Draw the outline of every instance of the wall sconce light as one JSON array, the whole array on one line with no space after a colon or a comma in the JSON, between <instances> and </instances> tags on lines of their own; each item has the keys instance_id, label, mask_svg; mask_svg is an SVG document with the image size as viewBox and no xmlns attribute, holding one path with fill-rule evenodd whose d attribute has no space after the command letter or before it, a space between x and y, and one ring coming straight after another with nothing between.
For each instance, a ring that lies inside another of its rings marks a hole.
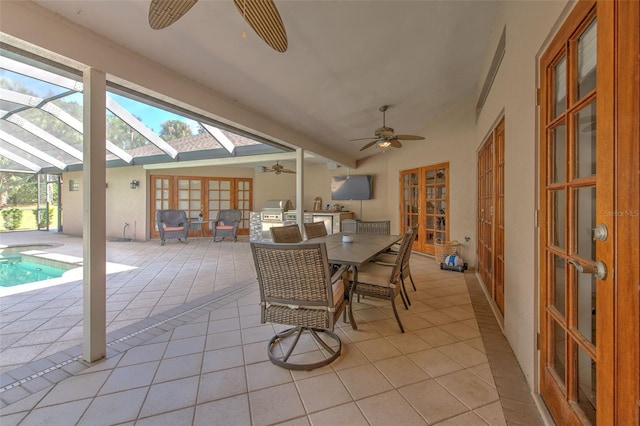
<instances>
[{"instance_id":1,"label":"wall sconce light","mask_svg":"<svg viewBox=\"0 0 640 426\"><path fill-rule=\"evenodd\" d=\"M139 181L137 180L132 180L130 183L130 189L137 189L137 188L139 185Z\"/></svg>"}]
</instances>

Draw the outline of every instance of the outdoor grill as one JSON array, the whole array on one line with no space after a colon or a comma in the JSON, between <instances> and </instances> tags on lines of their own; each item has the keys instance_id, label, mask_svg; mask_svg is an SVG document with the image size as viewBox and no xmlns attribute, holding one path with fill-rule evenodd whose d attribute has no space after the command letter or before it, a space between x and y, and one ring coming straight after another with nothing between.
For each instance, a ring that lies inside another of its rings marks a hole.
<instances>
[{"instance_id":1,"label":"outdoor grill","mask_svg":"<svg viewBox=\"0 0 640 426\"><path fill-rule=\"evenodd\" d=\"M271 223L285 222L287 220L285 216L286 212L293 209L293 205L290 200L282 199L276 199L272 200L268 200L265 204L261 212L261 221Z\"/></svg>"}]
</instances>

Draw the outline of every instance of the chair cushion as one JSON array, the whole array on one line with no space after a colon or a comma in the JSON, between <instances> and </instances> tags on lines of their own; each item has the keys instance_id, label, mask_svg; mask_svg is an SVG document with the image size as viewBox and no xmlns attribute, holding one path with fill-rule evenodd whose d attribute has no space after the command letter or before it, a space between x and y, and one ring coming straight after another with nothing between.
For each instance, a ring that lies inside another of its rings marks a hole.
<instances>
[{"instance_id":1,"label":"chair cushion","mask_svg":"<svg viewBox=\"0 0 640 426\"><path fill-rule=\"evenodd\" d=\"M342 277L340 277L337 281L332 284L333 296L334 306L338 305L343 299L344 297L344 283Z\"/></svg>"},{"instance_id":2,"label":"chair cushion","mask_svg":"<svg viewBox=\"0 0 640 426\"><path fill-rule=\"evenodd\" d=\"M163 228L165 232L166 231L168 232L175 231L180 231L184 230L184 227L182 226L177 227L173 226L167 226Z\"/></svg>"},{"instance_id":3,"label":"chair cushion","mask_svg":"<svg viewBox=\"0 0 640 426\"><path fill-rule=\"evenodd\" d=\"M391 276L391 269L387 266L370 262L358 269L358 282L366 283L386 287L390 287L391 285L389 281ZM350 279L353 279L353 274L350 270Z\"/></svg>"},{"instance_id":4,"label":"chair cushion","mask_svg":"<svg viewBox=\"0 0 640 426\"><path fill-rule=\"evenodd\" d=\"M233 230L234 228L234 226L224 225L223 225L216 226L216 229L223 230Z\"/></svg>"}]
</instances>

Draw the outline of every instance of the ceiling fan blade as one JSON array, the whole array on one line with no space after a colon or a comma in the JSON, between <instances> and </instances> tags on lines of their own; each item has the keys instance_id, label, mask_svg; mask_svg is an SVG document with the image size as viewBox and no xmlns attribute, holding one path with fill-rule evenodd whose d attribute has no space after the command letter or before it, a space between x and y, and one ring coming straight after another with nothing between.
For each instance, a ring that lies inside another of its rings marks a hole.
<instances>
[{"instance_id":1,"label":"ceiling fan blade","mask_svg":"<svg viewBox=\"0 0 640 426\"><path fill-rule=\"evenodd\" d=\"M292 170L285 169L281 171L283 172L281 173L296 174L296 172Z\"/></svg>"},{"instance_id":2,"label":"ceiling fan blade","mask_svg":"<svg viewBox=\"0 0 640 426\"><path fill-rule=\"evenodd\" d=\"M288 43L286 31L280 15L273 1L274 0L234 0L234 4L245 20L258 35L271 47L275 50L282 53L286 51L288 47Z\"/></svg>"},{"instance_id":3,"label":"ceiling fan blade","mask_svg":"<svg viewBox=\"0 0 640 426\"><path fill-rule=\"evenodd\" d=\"M424 140L425 138L420 136L412 135L395 135L395 138L401 140Z\"/></svg>"},{"instance_id":4,"label":"ceiling fan blade","mask_svg":"<svg viewBox=\"0 0 640 426\"><path fill-rule=\"evenodd\" d=\"M392 147L399 148L403 147L402 146L401 142L399 140L395 139L390 139L392 140L388 140L388 141Z\"/></svg>"},{"instance_id":5,"label":"ceiling fan blade","mask_svg":"<svg viewBox=\"0 0 640 426\"><path fill-rule=\"evenodd\" d=\"M374 139L377 140L377 138L373 137L367 137L363 138L360 138L347 140L350 141L355 141L366 140L370 140Z\"/></svg>"},{"instance_id":6,"label":"ceiling fan blade","mask_svg":"<svg viewBox=\"0 0 640 426\"><path fill-rule=\"evenodd\" d=\"M149 8L148 17L149 24L152 29L157 30L165 28L177 21L179 19L194 6L197 0L152 0Z\"/></svg>"},{"instance_id":7,"label":"ceiling fan blade","mask_svg":"<svg viewBox=\"0 0 640 426\"><path fill-rule=\"evenodd\" d=\"M374 145L379 141L376 139L367 144L360 149L360 151L362 151Z\"/></svg>"}]
</instances>

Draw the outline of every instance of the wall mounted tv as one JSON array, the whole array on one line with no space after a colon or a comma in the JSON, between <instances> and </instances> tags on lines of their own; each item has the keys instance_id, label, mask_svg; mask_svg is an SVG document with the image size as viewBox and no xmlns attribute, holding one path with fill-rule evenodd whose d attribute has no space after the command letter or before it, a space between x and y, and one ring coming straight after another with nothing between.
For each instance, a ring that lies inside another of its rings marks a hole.
<instances>
[{"instance_id":1,"label":"wall mounted tv","mask_svg":"<svg viewBox=\"0 0 640 426\"><path fill-rule=\"evenodd\" d=\"M333 176L331 179L331 200L367 200L372 198L372 176L368 175L352 175L350 176Z\"/></svg>"}]
</instances>

